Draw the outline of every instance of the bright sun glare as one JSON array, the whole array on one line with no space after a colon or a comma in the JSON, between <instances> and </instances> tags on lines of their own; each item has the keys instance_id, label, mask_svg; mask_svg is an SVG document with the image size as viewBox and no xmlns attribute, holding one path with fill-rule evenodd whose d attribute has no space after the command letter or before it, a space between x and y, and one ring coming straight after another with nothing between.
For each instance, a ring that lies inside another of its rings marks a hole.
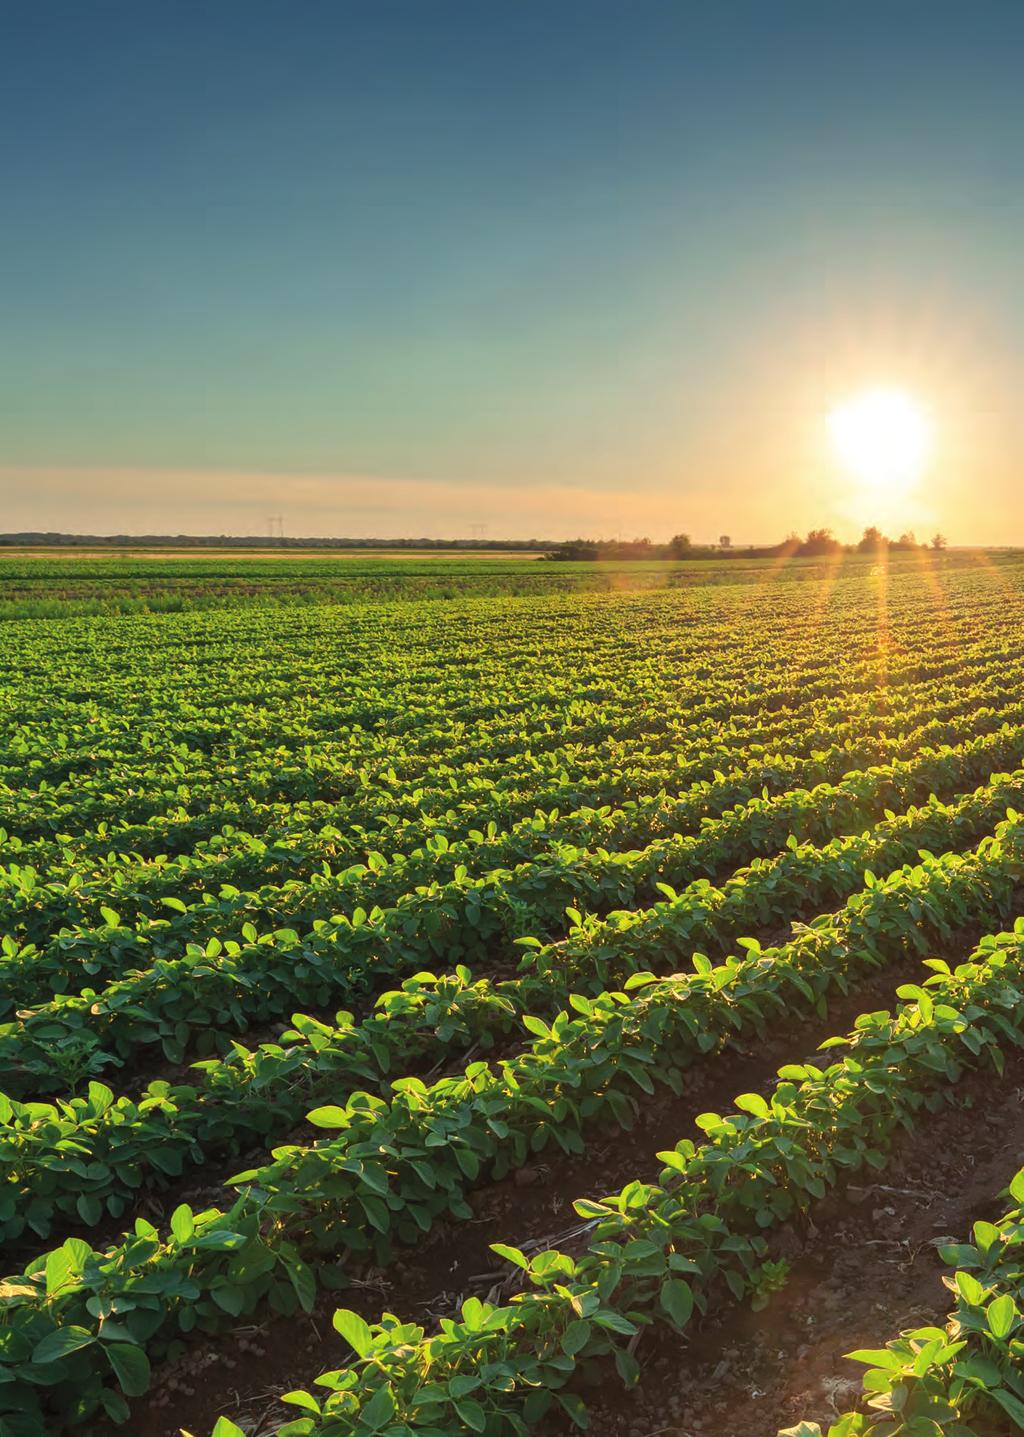
<instances>
[{"instance_id":1,"label":"bright sun glare","mask_svg":"<svg viewBox=\"0 0 1024 1437\"><path fill-rule=\"evenodd\" d=\"M873 388L850 397L832 410L828 417L829 432L835 452L846 469L866 486L891 491L908 489L919 477L929 453L931 442L931 425L925 410L906 392L894 388Z\"/></svg>"}]
</instances>

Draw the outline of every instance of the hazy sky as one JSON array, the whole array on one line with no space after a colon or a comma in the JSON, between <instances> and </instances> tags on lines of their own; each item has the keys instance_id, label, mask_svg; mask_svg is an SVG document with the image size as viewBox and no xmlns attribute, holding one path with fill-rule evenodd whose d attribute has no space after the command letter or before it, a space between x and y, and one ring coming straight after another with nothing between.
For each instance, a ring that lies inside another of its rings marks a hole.
<instances>
[{"instance_id":1,"label":"hazy sky","mask_svg":"<svg viewBox=\"0 0 1024 1437\"><path fill-rule=\"evenodd\" d=\"M878 381L905 385L932 411L935 455L918 492L880 508L886 525L940 526L960 542L1024 542L1016 466L1024 446L1024 3L674 0L361 0L0 3L0 528L265 533L267 514L281 512L291 534L463 534L485 523L491 536L672 533L765 540L819 522L846 533L871 516L826 447L824 415L835 399Z\"/></svg>"}]
</instances>

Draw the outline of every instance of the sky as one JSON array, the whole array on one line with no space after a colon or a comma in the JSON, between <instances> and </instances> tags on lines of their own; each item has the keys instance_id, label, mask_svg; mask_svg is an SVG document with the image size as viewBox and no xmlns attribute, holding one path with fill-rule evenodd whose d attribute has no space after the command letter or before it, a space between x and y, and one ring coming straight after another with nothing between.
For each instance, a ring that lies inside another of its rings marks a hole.
<instances>
[{"instance_id":1,"label":"sky","mask_svg":"<svg viewBox=\"0 0 1024 1437\"><path fill-rule=\"evenodd\" d=\"M1024 158L1024 4L827 0L619 0L152 1L0 0L0 530L265 534L272 514L295 536L669 537L769 541L820 523L849 538L868 522L947 533L954 543L1024 543L1017 460L1024 449ZM827 413L846 397L878 383L905 388L926 410L933 433L928 463L910 488L866 493L829 447Z\"/></svg>"}]
</instances>

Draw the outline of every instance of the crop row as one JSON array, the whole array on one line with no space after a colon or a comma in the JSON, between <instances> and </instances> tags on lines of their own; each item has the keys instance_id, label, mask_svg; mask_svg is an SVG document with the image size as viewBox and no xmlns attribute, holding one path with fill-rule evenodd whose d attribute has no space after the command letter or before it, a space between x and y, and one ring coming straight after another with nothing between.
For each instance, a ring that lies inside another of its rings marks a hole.
<instances>
[{"instance_id":1,"label":"crop row","mask_svg":"<svg viewBox=\"0 0 1024 1437\"><path fill-rule=\"evenodd\" d=\"M454 794L471 807L526 790L530 794L581 793L622 788L618 773L635 785L643 765L668 761L668 782L677 787L670 760L682 749L676 767L707 757L712 765L743 746L742 733L715 735L690 730L700 716L691 706L683 719L673 719L677 706L664 695L645 709L639 738L625 737L594 754L585 743L569 741L562 754L545 757L534 752L535 723L524 714L504 764L490 775L475 771L470 761L451 762L446 744L434 742L432 763L421 773L402 777L391 757L378 764L367 759L374 733L356 730L363 757L351 762L332 750L318 757L314 746L293 754L265 747L258 754L238 753L234 736L223 753L201 754L201 769L187 745L177 744L169 776L119 763L104 781L91 772L97 757L93 742L86 771L70 771L62 788L41 780L38 788L12 773L5 826L12 837L67 835L67 842L96 828L99 854L115 843L155 855L216 832L227 819L244 826L274 802L283 814L311 802L324 819L342 827L378 825L387 814L414 816L422 807L448 809ZM885 712L942 711L943 704L959 700L961 709L987 707L998 713L1017 699L1020 658L997 664L988 646L975 655L961 653L957 667L942 653L934 661L936 693L917 659L902 689L889 674L884 698L877 697L877 672L857 684L835 682L818 686L842 699L847 713L862 711L861 722L877 728ZM771 743L783 745L802 730L827 736L837 721L836 712L817 714L813 695L802 685L793 696L796 707L776 713ZM764 714L775 706L772 692L752 682L755 696L745 695L742 706L751 712L754 733L764 734ZM735 723L736 693L714 707L713 717ZM623 700L623 721L636 727L636 703L630 695ZM154 824L128 821L133 804L153 813ZM323 796L336 791L343 770L345 793L326 803ZM994 672L998 677L970 681L976 668L978 675ZM39 744L26 736L23 741L32 753ZM967 689L972 690L973 704L964 705ZM224 772L236 773L226 786ZM477 821L488 822L486 810Z\"/></svg>"},{"instance_id":2,"label":"crop row","mask_svg":"<svg viewBox=\"0 0 1024 1437\"><path fill-rule=\"evenodd\" d=\"M130 868L182 870L184 883L194 867L201 875L211 865L228 881L247 881L269 861L258 843L285 850L271 855L286 870L300 859L295 842L314 844L309 858L335 864L363 856L375 846L407 854L446 828L448 838L464 839L493 825L504 827L557 805L576 810L584 800L603 808L612 802L630 803L712 779L715 768L736 772L839 748L847 752L846 768L881 760L908 728L918 733L920 743L955 740L970 732L990 730L1020 714L1019 687L1012 673L976 687L949 683L934 693L925 685L889 695L901 718L892 735L871 691L856 705L852 694L823 709L814 705L789 718L776 715L765 744L735 731L733 722L687 729L655 747L647 739L636 752L621 744L594 757L572 745L551 769L486 781L440 760L422 782L404 786L391 770L364 774L346 801L266 802L247 792L235 801L196 785L195 779L168 796L162 811L143 824L99 822L91 832L28 840L4 829L4 845L19 866L82 875L89 865L119 858ZM222 841L239 832L256 851L237 855ZM124 774L122 787L146 783L145 776ZM22 790L18 800L35 812L35 796ZM200 844L193 857L181 850Z\"/></svg>"},{"instance_id":3,"label":"crop row","mask_svg":"<svg viewBox=\"0 0 1024 1437\"><path fill-rule=\"evenodd\" d=\"M437 832L435 808L446 810L454 795L447 777L432 791L416 790L421 813L404 821L397 833L390 823L375 829L382 789L368 789L357 803L323 810L315 822L294 805L285 810L285 828L257 833L233 827L202 841L194 852L155 860L125 853L100 853L91 857L66 843L24 844L7 833L3 839L12 861L0 871L0 920L7 933L16 934L19 922L27 925L25 936L38 943L62 917L66 923L89 920L102 902L110 903L115 895L138 907L150 902L152 913L163 895L177 896L221 883L272 883L276 872L285 880L313 879L367 857L377 843L387 845L392 863L402 858L498 867L536 856L538 842L546 836L629 847L648 832L632 824L625 833L620 831L629 814L604 803L585 811L581 819L563 814L538 833L533 813L514 821L511 830L499 830L493 819L453 842ZM706 735L690 738L698 756L694 762L682 762L678 746L666 755L643 757L652 795L668 782L676 792L714 779L716 768L750 768L768 758L821 756L822 746L849 751L850 741L871 732L849 721L821 734L802 728L791 744L784 733L774 733L772 747L744 745L711 753ZM975 703L966 722L983 724L1005 708L978 710ZM43 868L48 878L45 889L38 879ZM97 835L101 842L111 842L104 832ZM921 743L920 724L912 726Z\"/></svg>"},{"instance_id":4,"label":"crop row","mask_svg":"<svg viewBox=\"0 0 1024 1437\"><path fill-rule=\"evenodd\" d=\"M42 777L34 784L18 765L0 774L8 793L0 806L0 818L10 831L28 838L62 832L79 833L104 821L142 821L168 807L191 802L193 792L221 810L235 800L250 804L367 798L381 782L413 790L442 774L466 781L510 787L550 779L565 771L580 779L598 772L602 763L612 772L652 753L675 747L686 736L673 732L673 721L659 713L634 735L635 713L625 692L616 701L617 716L602 743L592 725L584 726L575 742L571 725L518 714L514 732L499 741L499 752L493 755L477 741L462 748L451 737L438 754L440 734L425 754L408 753L404 738L380 751L363 717L357 714L352 743L339 743L338 736L289 749L279 744L271 764L266 753L249 756L234 734L224 751L172 753L169 764L125 762L119 755L84 786L86 773L69 766L54 782ZM725 719L747 710L760 731L766 710L784 707L791 694L787 685L745 699L714 681L708 684L689 716ZM837 666L823 678L805 680L796 703L800 709L817 699L875 687L871 668L856 676ZM936 659L939 672L949 672L947 659ZM522 743L524 731L532 734L529 746ZM780 712L780 724L796 716ZM99 756L92 752L90 768Z\"/></svg>"},{"instance_id":5,"label":"crop row","mask_svg":"<svg viewBox=\"0 0 1024 1437\"><path fill-rule=\"evenodd\" d=\"M352 1090L386 1092L419 1061L443 1062L468 1049L486 1050L526 1025L534 1035L545 1033L545 1023L568 1000L585 1012L587 1000L572 988L593 992L609 981L629 981L656 957L661 967L698 945L723 947L722 934L743 925L729 907L751 914L779 889L781 869L795 892L841 895L858 889L867 857L912 851L928 821L945 831L970 821L971 799L950 813L933 806L882 825L883 832L837 843L824 851L796 848L719 893L700 887L686 915L686 895L663 906L659 935L590 927L580 930L580 944L532 954L532 966L513 982L474 981L465 968L442 978L422 973L380 1000L374 1013L358 1025L344 1013L336 1026L295 1014L295 1029L251 1052L238 1043L226 1058L205 1060L201 1087L153 1083L140 1099L118 1096L94 1081L85 1096L56 1103L21 1103L0 1097L0 1236L15 1240L28 1228L45 1238L60 1215L85 1224L121 1215L142 1183L158 1187L214 1152L237 1151L261 1137L293 1126L316 1096L344 1097ZM700 957L694 974L669 979L664 991L681 1004L696 1052L765 1025L769 1013L819 1000L867 944L874 962L893 956L907 941L904 910L909 887L920 940L947 935L951 927L1005 909L1013 884L1023 872L1015 835L1004 829L1004 842L958 862L953 855L876 883L839 912L778 949L761 950L753 941L719 969ZM986 823L1001 804L985 789L978 807ZM663 993L657 984L644 1000L648 1006Z\"/></svg>"},{"instance_id":6,"label":"crop row","mask_svg":"<svg viewBox=\"0 0 1024 1437\"><path fill-rule=\"evenodd\" d=\"M306 926L336 913L391 904L420 887L459 882L473 874L486 878L511 863L509 895L534 910L534 922L541 928L559 920L566 905L631 905L653 897L652 874L657 874L662 849L649 842L642 853L609 853L627 814L592 810L573 819L573 843L559 839L559 821L525 820L507 834L478 834L479 841L450 843L440 835L407 856L369 852L364 862L335 873L325 862L320 873L247 892L222 881L218 896L208 892L190 903L179 897L181 869L175 865L119 865L90 882L77 870L41 881L35 868L15 862L0 871L0 890L5 942L0 968L8 1008L27 1006L46 993L80 990L98 976L108 979L181 951L187 941L203 942L272 915L277 926ZM920 733L895 750L917 749L907 768L894 760L888 801L903 804L935 790L942 797L1000 767L1018 762L1024 749L1024 726L1017 724L969 738L953 751L964 757L961 769L942 763L934 751L920 747ZM647 812L648 821L670 840L687 839L709 816L730 817L723 803L736 794L736 780L717 779ZM739 833L733 846L708 844L707 864L737 863L752 852L769 852L786 838L776 821L745 844ZM665 880L677 886L698 876L698 842L687 869L685 845L669 842L664 850ZM817 755L806 775L812 779L850 772L850 751L835 748ZM870 803L870 785L883 783L878 769L868 769L864 778L838 782L838 794L859 782L862 812L848 821L868 821L882 810ZM794 807L793 832L822 832L801 789L778 796ZM746 775L745 791L757 793L756 775ZM133 918L110 905L127 899ZM630 838L636 837L636 816L630 813ZM747 798L752 820L758 801Z\"/></svg>"},{"instance_id":7,"label":"crop row","mask_svg":"<svg viewBox=\"0 0 1024 1437\"><path fill-rule=\"evenodd\" d=\"M635 892L637 869L651 890L668 890L668 901L586 922L586 955L591 957L607 932L614 947L663 948L662 966L702 945L723 946L755 928L814 910L854 891L866 866L888 872L921 850L964 847L981 839L1022 795L1024 772L999 778L948 808L936 802L883 822L876 832L833 841L823 849L795 844L775 860L759 860L718 889L698 878L677 896L668 881L712 865L737 842L743 847L746 814L706 827L700 837L657 844L647 853L569 863L470 879L406 898L393 908L316 921L304 936L289 928L260 936L252 924L239 925L241 941L210 939L204 948L190 943L183 958L156 961L145 970L81 995L59 995L0 1027L0 1057L8 1092L57 1090L155 1043L175 1062L200 1043L217 1039L231 1023L237 1030L289 1012L295 1003L347 1001L388 977L434 962L494 961L496 943L529 938L538 946L536 968L572 966L563 944L547 950L530 931L584 896L591 906L609 907L626 892ZM3 965L11 995L17 994L16 974L31 986L47 966L32 950L10 953ZM118 932L112 927L91 935L97 966L107 943L115 953ZM959 774L978 757L971 749L950 766ZM841 794L852 802L845 815L856 818L861 802L856 790ZM779 838L790 815L782 808ZM839 796L829 811L844 814Z\"/></svg>"},{"instance_id":8,"label":"crop row","mask_svg":"<svg viewBox=\"0 0 1024 1437\"><path fill-rule=\"evenodd\" d=\"M743 1094L730 1115L707 1113L696 1120L708 1139L700 1146L687 1138L658 1155L664 1167L656 1184L633 1181L616 1195L574 1204L590 1230L576 1253L551 1249L530 1259L512 1245L494 1244L496 1253L522 1270L525 1289L504 1307L468 1298L458 1318L444 1318L435 1333L388 1313L375 1325L344 1308L335 1312L335 1326L354 1350L351 1365L316 1379L327 1395L300 1390L285 1397L304 1414L283 1429L290 1437L365 1437L384 1430L392 1437L477 1432L483 1437L523 1436L556 1405L584 1428L586 1408L574 1382L585 1369L612 1360L627 1384L640 1377L632 1348L644 1328L663 1323L681 1331L711 1304L751 1296L757 1304L785 1279L785 1263L770 1261L767 1235L865 1165L880 1170L901 1130L955 1097L964 1071L984 1065L1001 1072L1005 1046L1024 1044L1019 1008L1024 997L1024 924L1012 933L986 939L968 962L952 971L939 959L924 986L905 985L896 1012L862 1014L852 1032L821 1045L838 1059L825 1068L810 1063L786 1065L769 1095Z\"/></svg>"},{"instance_id":9,"label":"crop row","mask_svg":"<svg viewBox=\"0 0 1024 1437\"><path fill-rule=\"evenodd\" d=\"M406 887L409 863L372 862L369 870L247 894L230 889L189 907L176 897L162 899L164 916L129 927L114 910L103 908L99 927L79 925L64 930L42 950L6 935L0 950L1 1012L45 1001L52 994L90 990L96 977L109 981L182 953L189 943L206 943L272 915L278 927L308 927L341 913L354 914L377 891L380 898L394 892L406 910L411 903L424 913L428 927L434 910L444 912L454 958L501 957L500 945L525 934L557 930L569 905L599 912L653 902L661 884L677 887L732 865L756 851L775 852L792 832L838 835L875 818L891 803L901 806L928 793L954 794L1001 762L1018 760L1024 745L1024 729L1007 728L939 755L926 750L908 763L859 773L824 789L790 791L774 801L754 799L714 820L705 820L699 834L683 833L655 841L642 851L620 854L554 845L544 861L525 862L512 871L492 871L474 879L458 864L449 883ZM59 905L66 889L47 885L42 896ZM41 891L30 880L23 891L26 903L36 904ZM424 956L431 960L439 948L432 934ZM678 804L674 814L685 826L685 805ZM428 877L432 852L418 877Z\"/></svg>"},{"instance_id":10,"label":"crop row","mask_svg":"<svg viewBox=\"0 0 1024 1437\"><path fill-rule=\"evenodd\" d=\"M1024 1168L1008 1184L1013 1203L998 1222L978 1221L973 1225L972 1242L943 1244L938 1249L941 1259L956 1270L943 1280L956 1299L945 1327L927 1326L909 1330L879 1349L862 1349L848 1355L868 1368L863 1381L867 1411L847 1411L828 1427L827 1437L975 1437L1005 1428L1007 1421L1017 1430L1024 1428L1024 1376L1020 1360L1024 1331ZM822 1437L822 1430L816 1422L805 1421L779 1432L779 1437Z\"/></svg>"},{"instance_id":11,"label":"crop row","mask_svg":"<svg viewBox=\"0 0 1024 1437\"><path fill-rule=\"evenodd\" d=\"M269 1163L232 1179L240 1194L228 1211L176 1209L165 1235L138 1218L133 1236L98 1254L77 1238L38 1258L4 1287L14 1300L9 1320L29 1322L37 1341L71 1327L89 1358L72 1362L69 1391L59 1369L26 1377L50 1385L69 1417L87 1415L88 1404L111 1399L103 1382L111 1339L160 1353L179 1331L211 1330L267 1301L279 1312L312 1304L317 1282L309 1262L346 1252L386 1260L393 1240L413 1241L443 1213L466 1218L465 1190L485 1173L498 1178L550 1141L570 1153L582 1149L584 1128L606 1113L627 1127L639 1111L635 1093L652 1094L658 1083L678 1092L683 1067L738 1032L757 1031L790 998L803 1007L842 978L843 942L826 926L809 935L794 953L748 954L717 969L701 960L694 975L662 981L639 975L624 993L582 998L550 1025L528 1017L533 1039L519 1055L496 1065L473 1062L463 1075L427 1084L415 1077L396 1080L390 1102L364 1092L310 1113L311 1122L339 1134L318 1144L280 1148ZM932 895L928 907L955 921L980 897L987 911L1004 907L1014 879L1009 872L970 873L965 890ZM875 912L857 935L847 934L846 959L859 965L879 962L878 948L896 944ZM103 1334L103 1321L117 1307L113 1336ZM898 919L891 926L905 936L908 924Z\"/></svg>"}]
</instances>

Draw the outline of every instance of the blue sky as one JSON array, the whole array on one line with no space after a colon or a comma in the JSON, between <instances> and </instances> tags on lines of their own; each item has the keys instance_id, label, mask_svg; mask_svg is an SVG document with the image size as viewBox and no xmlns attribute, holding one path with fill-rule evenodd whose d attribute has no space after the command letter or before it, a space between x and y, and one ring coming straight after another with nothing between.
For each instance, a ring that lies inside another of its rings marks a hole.
<instances>
[{"instance_id":1,"label":"blue sky","mask_svg":"<svg viewBox=\"0 0 1024 1437\"><path fill-rule=\"evenodd\" d=\"M876 380L907 385L934 412L937 444L927 481L890 520L939 525L963 541L1023 540L1013 467L1023 438L1013 399L1024 369L1022 177L1024 6L1007 4L671 3L549 0L381 3L39 3L5 8L0 61L2 344L0 348L0 482L7 516L0 527L261 532L266 513L284 511L291 533L465 534L474 522L502 534L722 532L751 539L820 521L845 530L861 518L824 446L822 413L835 398Z\"/></svg>"}]
</instances>

